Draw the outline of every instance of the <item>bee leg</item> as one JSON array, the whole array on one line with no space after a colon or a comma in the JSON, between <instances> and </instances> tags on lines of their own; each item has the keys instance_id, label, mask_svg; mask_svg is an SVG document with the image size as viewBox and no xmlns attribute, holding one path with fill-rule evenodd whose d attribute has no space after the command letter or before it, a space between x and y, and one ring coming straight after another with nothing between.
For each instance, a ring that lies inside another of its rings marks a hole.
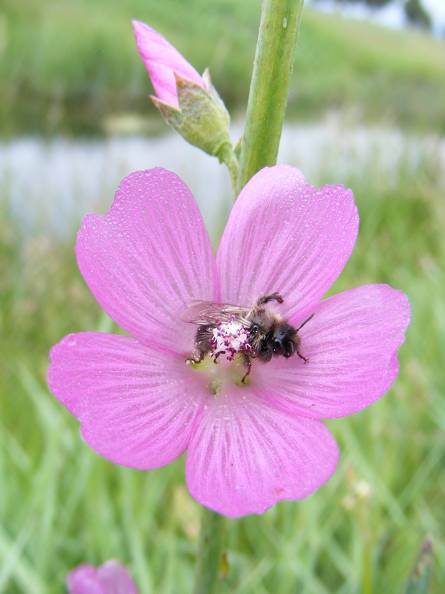
<instances>
[{"instance_id":1,"label":"bee leg","mask_svg":"<svg viewBox=\"0 0 445 594\"><path fill-rule=\"evenodd\" d=\"M201 362L204 358L206 354L205 352L201 351L194 351L194 352L191 356L186 359L186 364L190 365L191 364L197 364Z\"/></svg>"},{"instance_id":2,"label":"bee leg","mask_svg":"<svg viewBox=\"0 0 445 594\"><path fill-rule=\"evenodd\" d=\"M220 356L220 355L225 354L225 351L221 351L219 352L215 355L213 355L213 361L216 365L217 363L217 361Z\"/></svg>"},{"instance_id":3,"label":"bee leg","mask_svg":"<svg viewBox=\"0 0 445 594\"><path fill-rule=\"evenodd\" d=\"M249 375L251 371L252 366L252 362L250 356L244 353L243 356L243 362L246 369L246 373L245 374L241 380L241 383L245 384L246 380Z\"/></svg>"},{"instance_id":4,"label":"bee leg","mask_svg":"<svg viewBox=\"0 0 445 594\"><path fill-rule=\"evenodd\" d=\"M309 359L307 358L300 352L299 347L301 340L297 333L296 335L296 344L297 348L296 349L296 353L300 359L302 359L306 365L309 361ZM306 325L314 316L314 314L312 314L305 320L304 320L296 330L296 333Z\"/></svg>"},{"instance_id":5,"label":"bee leg","mask_svg":"<svg viewBox=\"0 0 445 594\"><path fill-rule=\"evenodd\" d=\"M271 301L276 301L281 304L284 301L282 296L277 292L268 295L264 295L257 300L257 304L258 306L266 304Z\"/></svg>"},{"instance_id":6,"label":"bee leg","mask_svg":"<svg viewBox=\"0 0 445 594\"><path fill-rule=\"evenodd\" d=\"M309 362L309 359L307 358L297 349L296 353L300 359L301 359L305 362L303 363L306 364Z\"/></svg>"}]
</instances>

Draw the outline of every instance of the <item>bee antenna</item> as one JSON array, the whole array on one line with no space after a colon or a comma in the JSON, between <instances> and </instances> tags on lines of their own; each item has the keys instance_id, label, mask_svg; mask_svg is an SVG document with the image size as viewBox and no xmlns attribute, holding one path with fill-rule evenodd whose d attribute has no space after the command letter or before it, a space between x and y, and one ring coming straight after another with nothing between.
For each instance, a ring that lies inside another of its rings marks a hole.
<instances>
[{"instance_id":1,"label":"bee antenna","mask_svg":"<svg viewBox=\"0 0 445 594\"><path fill-rule=\"evenodd\" d=\"M298 332L302 328L313 318L315 314L311 314L306 320L302 322L298 328L297 327L296 332Z\"/></svg>"},{"instance_id":2,"label":"bee antenna","mask_svg":"<svg viewBox=\"0 0 445 594\"><path fill-rule=\"evenodd\" d=\"M263 297L258 298L257 303L258 306L266 304L271 301L276 301L280 304L284 302L284 300L280 293L276 292L274 292L274 293L266 295L261 296Z\"/></svg>"}]
</instances>

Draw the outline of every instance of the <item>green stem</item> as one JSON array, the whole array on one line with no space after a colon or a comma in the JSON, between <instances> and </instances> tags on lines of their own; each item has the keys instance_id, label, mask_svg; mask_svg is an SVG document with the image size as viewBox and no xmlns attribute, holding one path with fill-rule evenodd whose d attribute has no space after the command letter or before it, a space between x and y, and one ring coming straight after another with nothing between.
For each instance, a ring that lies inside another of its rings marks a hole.
<instances>
[{"instance_id":1,"label":"green stem","mask_svg":"<svg viewBox=\"0 0 445 594\"><path fill-rule=\"evenodd\" d=\"M238 180L239 166L235 153L231 144L225 144L220 150L217 154L217 156L220 162L225 164L229 172L231 180L232 187L236 198L236 193Z\"/></svg>"},{"instance_id":2,"label":"green stem","mask_svg":"<svg viewBox=\"0 0 445 594\"><path fill-rule=\"evenodd\" d=\"M224 540L224 517L217 514L203 507L201 518L200 538L196 571L194 594L212 594L216 591L220 564L222 560L222 551Z\"/></svg>"},{"instance_id":3,"label":"green stem","mask_svg":"<svg viewBox=\"0 0 445 594\"><path fill-rule=\"evenodd\" d=\"M238 191L262 167L275 164L277 155L287 100L289 80L293 61L299 22L304 0L263 0L261 20L249 97L245 130L241 148L241 157L239 171L235 152L230 148L218 157L228 166L232 179L236 183ZM201 529L196 573L194 594L214 594L217 590L219 568L223 559L222 555L224 539L224 518L213 512L203 508L201 522Z\"/></svg>"},{"instance_id":4,"label":"green stem","mask_svg":"<svg viewBox=\"0 0 445 594\"><path fill-rule=\"evenodd\" d=\"M257 171L266 166L273 166L276 162L287 101L289 81L293 65L297 37L303 6L303 0L263 0L261 20L250 89L244 135L242 141L238 192Z\"/></svg>"}]
</instances>

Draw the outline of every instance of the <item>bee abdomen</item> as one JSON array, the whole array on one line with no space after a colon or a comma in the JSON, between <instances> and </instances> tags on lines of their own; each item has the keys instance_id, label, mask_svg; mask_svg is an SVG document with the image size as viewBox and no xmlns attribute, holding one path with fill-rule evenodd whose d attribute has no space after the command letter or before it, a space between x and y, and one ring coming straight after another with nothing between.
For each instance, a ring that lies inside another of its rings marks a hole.
<instances>
[{"instance_id":1,"label":"bee abdomen","mask_svg":"<svg viewBox=\"0 0 445 594\"><path fill-rule=\"evenodd\" d=\"M195 338L195 345L200 354L203 355L207 354L208 352L212 350L212 345L211 341L213 336L213 329L216 327L213 325L202 325L198 327Z\"/></svg>"}]
</instances>

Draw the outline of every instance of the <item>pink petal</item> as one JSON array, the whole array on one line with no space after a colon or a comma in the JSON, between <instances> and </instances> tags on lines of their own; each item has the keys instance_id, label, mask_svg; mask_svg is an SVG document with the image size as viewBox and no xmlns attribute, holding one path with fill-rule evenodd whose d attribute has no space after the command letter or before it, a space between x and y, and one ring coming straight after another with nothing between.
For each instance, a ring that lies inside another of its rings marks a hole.
<instances>
[{"instance_id":1,"label":"pink petal","mask_svg":"<svg viewBox=\"0 0 445 594\"><path fill-rule=\"evenodd\" d=\"M358 216L352 192L340 186L327 186L317 189L306 183L302 175L297 169L287 166L277 166L263 169L252 178L242 191L233 208L218 251L217 264L220 272L222 301L248 306L261 294L279 292L286 299L280 311L288 317L298 311L303 312L318 302L341 272L351 253L358 231Z\"/></svg>"},{"instance_id":2,"label":"pink petal","mask_svg":"<svg viewBox=\"0 0 445 594\"><path fill-rule=\"evenodd\" d=\"M327 418L343 416L358 412L382 396L390 387L398 373L397 350L404 340L404 334L410 320L410 308L406 295L386 285L367 285L337 295L322 302L311 320L301 329L301 353L310 360L305 364L297 357L287 360L277 358L266 365L258 365L252 377L256 385L272 404L288 412L318 418Z\"/></svg>"},{"instance_id":3,"label":"pink petal","mask_svg":"<svg viewBox=\"0 0 445 594\"><path fill-rule=\"evenodd\" d=\"M84 564L74 569L68 574L66 582L69 594L109 594L102 586L97 576L96 568L90 565Z\"/></svg>"},{"instance_id":4,"label":"pink petal","mask_svg":"<svg viewBox=\"0 0 445 594\"><path fill-rule=\"evenodd\" d=\"M174 107L178 107L178 103L175 79L174 74L176 71L182 77L190 80L204 88L205 86L203 79L193 67L182 55L178 50L174 47L159 33L141 21L133 20L132 24L138 51L147 70L149 75L157 97L166 103Z\"/></svg>"},{"instance_id":5,"label":"pink petal","mask_svg":"<svg viewBox=\"0 0 445 594\"><path fill-rule=\"evenodd\" d=\"M181 313L193 299L213 300L214 296L214 283L215 267L210 242L200 212L187 186L173 173L158 168L132 173L121 182L112 206L106 215L87 215L78 234L76 250L79 267L89 287L104 310L125 330L147 344L156 344L180 352L190 352L193 345L195 327L180 320Z\"/></svg>"},{"instance_id":6,"label":"pink petal","mask_svg":"<svg viewBox=\"0 0 445 594\"><path fill-rule=\"evenodd\" d=\"M262 513L277 501L284 499L301 499L312 493L331 477L335 469L338 458L338 451L335 441L327 429L318 421L305 418L293 417L274 408L259 399L247 388L233 388L229 393L222 394L210 401L198 425L189 445L187 460L187 481L190 492L200 503L222 514L229 516L240 516L253 513Z\"/></svg>"},{"instance_id":7,"label":"pink petal","mask_svg":"<svg viewBox=\"0 0 445 594\"><path fill-rule=\"evenodd\" d=\"M103 564L97 571L98 577L105 590L106 594L138 594L138 591L134 582L124 566L120 563L114 560L110 560Z\"/></svg>"},{"instance_id":8,"label":"pink petal","mask_svg":"<svg viewBox=\"0 0 445 594\"><path fill-rule=\"evenodd\" d=\"M179 456L187 446L195 420L202 406L203 388L195 374L186 367L183 357L166 354L142 345L133 339L124 336L98 333L80 333L67 336L51 350L48 383L51 390L62 404L80 420L82 434L87 443L100 454L115 463L142 469L152 468L164 465Z\"/></svg>"}]
</instances>

